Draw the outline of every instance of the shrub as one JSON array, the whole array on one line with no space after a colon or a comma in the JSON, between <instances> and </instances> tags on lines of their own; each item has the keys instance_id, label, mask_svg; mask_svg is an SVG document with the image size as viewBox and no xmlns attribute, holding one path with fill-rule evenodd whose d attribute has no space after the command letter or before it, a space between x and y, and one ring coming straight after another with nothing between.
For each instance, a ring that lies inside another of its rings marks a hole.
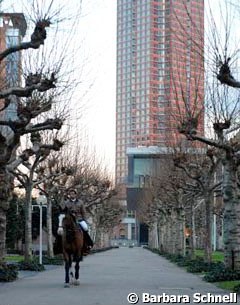
<instances>
[{"instance_id":1,"label":"shrub","mask_svg":"<svg viewBox=\"0 0 240 305\"><path fill-rule=\"evenodd\" d=\"M18 263L18 266L20 270L37 271L43 271L45 270L44 266L40 264L34 259L32 261L28 262L22 261Z\"/></svg>"},{"instance_id":2,"label":"shrub","mask_svg":"<svg viewBox=\"0 0 240 305\"><path fill-rule=\"evenodd\" d=\"M158 248L151 248L147 246L143 246L143 248L152 252L159 255L163 255L164 256L165 255L163 251L162 253Z\"/></svg>"},{"instance_id":3,"label":"shrub","mask_svg":"<svg viewBox=\"0 0 240 305\"><path fill-rule=\"evenodd\" d=\"M189 265L189 262L192 260L188 257L182 257L180 258L174 263L178 264L176 265L180 267L185 267Z\"/></svg>"},{"instance_id":4,"label":"shrub","mask_svg":"<svg viewBox=\"0 0 240 305\"><path fill-rule=\"evenodd\" d=\"M233 289L234 292L240 294L240 284L236 285Z\"/></svg>"},{"instance_id":5,"label":"shrub","mask_svg":"<svg viewBox=\"0 0 240 305\"><path fill-rule=\"evenodd\" d=\"M209 263L204 261L205 260L199 259L194 259L196 260L192 260L187 267L187 271L193 273L209 272L219 270L219 271L225 268L223 263L221 262L213 262Z\"/></svg>"},{"instance_id":6,"label":"shrub","mask_svg":"<svg viewBox=\"0 0 240 305\"><path fill-rule=\"evenodd\" d=\"M11 249L7 249L7 255L23 255L23 251L19 250Z\"/></svg>"},{"instance_id":7,"label":"shrub","mask_svg":"<svg viewBox=\"0 0 240 305\"><path fill-rule=\"evenodd\" d=\"M198 256L194 259L189 258L191 257L185 256L185 257L179 254L174 254L164 253L162 252L158 249L152 249L148 247L143 247L146 249L152 251L152 252L163 256L167 259L174 263L175 263L180 267L186 267L188 272L195 273L208 272L213 271L217 269L221 270L224 268L224 264L221 262L216 262L208 263L204 261L203 257Z\"/></svg>"},{"instance_id":8,"label":"shrub","mask_svg":"<svg viewBox=\"0 0 240 305\"><path fill-rule=\"evenodd\" d=\"M52 258L51 257L43 256L43 260L42 261L44 265L61 265L63 264L63 260L62 256L56 256Z\"/></svg>"},{"instance_id":9,"label":"shrub","mask_svg":"<svg viewBox=\"0 0 240 305\"><path fill-rule=\"evenodd\" d=\"M208 273L204 276L204 280L208 282L217 282L235 280L240 280L240 271L235 271L230 269L224 268L218 268L220 269L216 269Z\"/></svg>"},{"instance_id":10,"label":"shrub","mask_svg":"<svg viewBox=\"0 0 240 305\"><path fill-rule=\"evenodd\" d=\"M161 255L161 253L159 249L155 248L152 249L148 248L144 248L151 251L156 254Z\"/></svg>"},{"instance_id":11,"label":"shrub","mask_svg":"<svg viewBox=\"0 0 240 305\"><path fill-rule=\"evenodd\" d=\"M182 264L186 261L187 261L187 258L182 256L183 255L176 254L178 255L171 255L169 258L170 261L176 263L177 265Z\"/></svg>"},{"instance_id":12,"label":"shrub","mask_svg":"<svg viewBox=\"0 0 240 305\"><path fill-rule=\"evenodd\" d=\"M16 280L18 276L18 267L16 265L3 263L1 264L0 265L0 282L8 282Z\"/></svg>"}]
</instances>

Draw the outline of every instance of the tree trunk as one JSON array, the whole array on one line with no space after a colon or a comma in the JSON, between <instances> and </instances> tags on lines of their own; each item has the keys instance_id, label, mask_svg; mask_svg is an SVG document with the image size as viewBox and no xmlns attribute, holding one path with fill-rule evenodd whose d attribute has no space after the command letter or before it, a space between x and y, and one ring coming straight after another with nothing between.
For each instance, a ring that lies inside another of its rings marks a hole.
<instances>
[{"instance_id":1,"label":"tree trunk","mask_svg":"<svg viewBox=\"0 0 240 305\"><path fill-rule=\"evenodd\" d=\"M52 225L52 202L50 198L48 198L47 207L47 236L48 248L47 246L48 252L48 256L52 258L53 256L54 258L53 247L53 242Z\"/></svg>"},{"instance_id":2,"label":"tree trunk","mask_svg":"<svg viewBox=\"0 0 240 305\"><path fill-rule=\"evenodd\" d=\"M96 229L95 242L95 244L96 248L100 248L101 246L101 231L98 227L98 229Z\"/></svg>"},{"instance_id":3,"label":"tree trunk","mask_svg":"<svg viewBox=\"0 0 240 305\"><path fill-rule=\"evenodd\" d=\"M158 248L161 252L163 251L162 247L161 238L161 233L159 220L157 220L157 225L156 223L157 227L157 234Z\"/></svg>"},{"instance_id":4,"label":"tree trunk","mask_svg":"<svg viewBox=\"0 0 240 305\"><path fill-rule=\"evenodd\" d=\"M157 221L155 221L154 224L153 233L154 231L154 248L158 248L157 249L159 248L159 243L158 232L158 228Z\"/></svg>"},{"instance_id":5,"label":"tree trunk","mask_svg":"<svg viewBox=\"0 0 240 305\"><path fill-rule=\"evenodd\" d=\"M32 191L33 187L32 183L29 183L28 187L26 188L25 205L25 245L24 260L27 261L31 261L32 259Z\"/></svg>"},{"instance_id":6,"label":"tree trunk","mask_svg":"<svg viewBox=\"0 0 240 305\"><path fill-rule=\"evenodd\" d=\"M9 175L4 167L0 169L0 261L3 259L6 254L6 214L9 207L10 196L11 180Z\"/></svg>"},{"instance_id":7,"label":"tree trunk","mask_svg":"<svg viewBox=\"0 0 240 305\"><path fill-rule=\"evenodd\" d=\"M232 159L227 159L224 164L223 187L224 211L224 259L226 267L237 270L240 270L240 205L238 193L237 176L237 168Z\"/></svg>"},{"instance_id":8,"label":"tree trunk","mask_svg":"<svg viewBox=\"0 0 240 305\"><path fill-rule=\"evenodd\" d=\"M185 223L184 219L184 215L181 211L180 213L178 213L176 221L177 236L176 243L176 253L181 255L185 255L184 246L184 238L185 240L184 231Z\"/></svg>"},{"instance_id":9,"label":"tree trunk","mask_svg":"<svg viewBox=\"0 0 240 305\"><path fill-rule=\"evenodd\" d=\"M168 214L167 218L166 231L166 236L167 238L166 243L167 253L172 253L171 244L172 244L171 242L172 238L171 233L171 218Z\"/></svg>"},{"instance_id":10,"label":"tree trunk","mask_svg":"<svg viewBox=\"0 0 240 305\"><path fill-rule=\"evenodd\" d=\"M181 220L182 225L182 229L181 227L182 233L182 240L183 248L182 255L185 256L186 256L186 241L185 232L186 222L186 218L185 211L183 211L181 215L182 217L182 222Z\"/></svg>"},{"instance_id":11,"label":"tree trunk","mask_svg":"<svg viewBox=\"0 0 240 305\"><path fill-rule=\"evenodd\" d=\"M195 256L195 218L194 205L194 201L191 205L190 209L190 223L191 233L189 237L189 245L185 248L187 248L186 253L191 258L193 259Z\"/></svg>"},{"instance_id":12,"label":"tree trunk","mask_svg":"<svg viewBox=\"0 0 240 305\"><path fill-rule=\"evenodd\" d=\"M161 226L160 224L161 230L161 240L160 249L167 253L167 234L166 221L165 217L162 221Z\"/></svg>"},{"instance_id":13,"label":"tree trunk","mask_svg":"<svg viewBox=\"0 0 240 305\"><path fill-rule=\"evenodd\" d=\"M212 219L211 200L212 194L207 193L205 197L205 238L204 257L205 261L210 263L212 259L212 222L211 224Z\"/></svg>"},{"instance_id":14,"label":"tree trunk","mask_svg":"<svg viewBox=\"0 0 240 305\"><path fill-rule=\"evenodd\" d=\"M176 226L177 226L176 212L173 208L171 212L170 225L170 240L171 244L170 251L171 254L176 254L177 244L177 230Z\"/></svg>"},{"instance_id":15,"label":"tree trunk","mask_svg":"<svg viewBox=\"0 0 240 305\"><path fill-rule=\"evenodd\" d=\"M6 204L6 203L1 201L0 204L1 205L0 208L0 261L2 261L2 260L6 254L6 210L3 206L7 205Z\"/></svg>"}]
</instances>

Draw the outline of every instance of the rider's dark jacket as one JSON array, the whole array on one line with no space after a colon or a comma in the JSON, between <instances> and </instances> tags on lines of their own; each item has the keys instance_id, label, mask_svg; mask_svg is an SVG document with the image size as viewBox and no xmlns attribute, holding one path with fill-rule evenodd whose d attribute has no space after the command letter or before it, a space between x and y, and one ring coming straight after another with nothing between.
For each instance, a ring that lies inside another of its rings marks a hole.
<instances>
[{"instance_id":1,"label":"rider's dark jacket","mask_svg":"<svg viewBox=\"0 0 240 305\"><path fill-rule=\"evenodd\" d=\"M65 201L60 205L63 211L66 208L70 210L75 216L77 221L78 220L86 219L86 215L85 208L84 209L83 201L78 199L74 200L69 199Z\"/></svg>"}]
</instances>

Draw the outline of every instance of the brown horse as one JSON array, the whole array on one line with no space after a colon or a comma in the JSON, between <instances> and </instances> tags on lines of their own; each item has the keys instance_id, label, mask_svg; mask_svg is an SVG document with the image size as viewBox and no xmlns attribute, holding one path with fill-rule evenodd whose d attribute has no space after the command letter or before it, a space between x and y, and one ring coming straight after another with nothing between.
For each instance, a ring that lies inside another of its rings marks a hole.
<instances>
[{"instance_id":1,"label":"brown horse","mask_svg":"<svg viewBox=\"0 0 240 305\"><path fill-rule=\"evenodd\" d=\"M76 222L75 218L68 209L65 209L64 213L59 216L60 218L62 215L62 219L59 218L59 227L63 229L62 233L62 237L63 255L65 263L65 287L70 287L70 278L71 276L71 281L75 286L80 284L79 280L79 276L80 262L82 259L83 246L84 244L83 233L82 231ZM72 266L72 262L75 262L75 274L73 274Z\"/></svg>"}]
</instances>

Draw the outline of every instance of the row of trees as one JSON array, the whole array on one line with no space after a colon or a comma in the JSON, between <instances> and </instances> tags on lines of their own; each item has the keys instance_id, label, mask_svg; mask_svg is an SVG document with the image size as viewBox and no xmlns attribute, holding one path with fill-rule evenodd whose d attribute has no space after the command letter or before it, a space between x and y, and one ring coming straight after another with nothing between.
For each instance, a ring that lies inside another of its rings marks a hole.
<instances>
[{"instance_id":1,"label":"row of trees","mask_svg":"<svg viewBox=\"0 0 240 305\"><path fill-rule=\"evenodd\" d=\"M62 152L51 156L37 166L34 172L33 179L29 182L31 167L29 173L25 172L20 174L17 170L17 187L24 190L24 197L15 199L11 204L9 211L7 236L8 238L8 245L15 247L19 240L24 241L25 255L25 260L31 260L32 256L32 240L34 236L34 230L39 227L33 226L33 220L32 203L35 203L32 192L30 197L27 191L30 183L37 190L46 197L47 201L46 222L45 226L47 230L48 244L48 254L51 258L54 255L53 250L53 236L57 234L59 209L59 204L66 199L67 193L70 188L75 188L78 193L78 197L84 202L90 227L91 233L97 247L106 246L106 238L103 243L103 236L109 238L111 234L113 226L119 222L123 211L116 198L116 193L108 176L107 172L102 170L99 164L94 163L89 154L86 154L84 159L84 153L78 151L73 159L68 155L68 160L64 156L64 147ZM23 222L22 213L23 209L27 212ZM15 235L18 229L20 234ZM23 223L25 224L25 230L23 230ZM28 218L31 214L31 219ZM23 231L25 232L23 237Z\"/></svg>"},{"instance_id":2,"label":"row of trees","mask_svg":"<svg viewBox=\"0 0 240 305\"><path fill-rule=\"evenodd\" d=\"M210 9L206 27L205 44L199 39L197 44L174 13L179 26L176 39L184 37L188 44L191 68L205 73L205 93L202 97L201 79L198 77L204 73L193 73L189 75L187 65L183 68L181 63L189 59L179 54L179 59L175 59L178 72L170 76L172 88L178 88L183 79L189 79L191 86L191 95L190 97L188 87L183 84L180 89L175 92L173 107L169 109L175 122L174 127L186 138L179 136L175 143L170 143L169 164L167 171L162 170L160 175L152 179L152 184L147 193L147 198L143 201L142 208L151 228L160 241L160 245L170 252L185 251L185 240L184 233L190 236L190 245L193 253L195 244L196 226L200 224L201 233L204 239L205 259L210 261L212 248L212 222L213 214L223 219L225 263L227 267L240 269L240 212L239 189L240 141L239 131L240 97L240 83L237 79L239 56L239 48L236 44L235 28L239 22L239 5L233 1L221 1L219 10L215 6L214 11ZM190 7L183 0L182 2L187 12L189 27L197 35L203 35L197 24L191 17ZM205 62L205 68L195 60L196 56ZM203 118L205 114L205 134L202 130ZM219 12L220 21L215 19L213 14ZM187 226L191 229L187 232L182 229ZM199 106L203 104L204 99L204 108ZM168 168L172 168L171 173Z\"/></svg>"},{"instance_id":3,"label":"row of trees","mask_svg":"<svg viewBox=\"0 0 240 305\"><path fill-rule=\"evenodd\" d=\"M75 124L72 119L84 105L81 100L78 106L71 101L74 90L78 89L79 80L74 79L75 68L73 64L74 50L75 46L71 49L71 39L75 38L76 25L79 17L80 9L76 7L75 16L66 16L67 10L63 7L59 8L56 1L50 1L47 7L45 3L40 6L38 1L33 0L29 10L29 18L34 25L27 41L21 42L0 51L0 64L3 72L9 61L17 58L18 71L10 71L18 74L19 82L12 83L9 79L15 78L11 74L7 80L6 73L1 74L0 91L1 104L0 135L0 261L4 258L6 251L6 227L9 231L7 243L11 245L11 238L14 234L14 228L12 220L16 220L16 227L20 228L19 239L24 231L25 261L32 260L32 206L34 195L40 192L47 197L47 217L48 249L49 255L53 257L53 230L56 226L56 218L59 203L65 199L68 189L74 187L85 204L88 213L92 220L92 225L97 244L101 244L102 235L109 232L112 224L118 222L122 210L114 198L115 192L108 174L100 165L92 155L79 147L85 147L71 127ZM62 44L63 36L57 42L58 30L67 29L66 42ZM21 200L17 199L11 200L15 190L21 193ZM11 106L15 111L9 119L5 114ZM54 38L47 43L47 37L53 34ZM64 21L68 23L65 29L63 25ZM54 29L47 34L47 29ZM24 210L24 221L21 217ZM14 53L20 56L13 57ZM73 24L68 24L70 19ZM22 65L19 61L22 57ZM18 202L18 210L15 209ZM15 216L20 214L20 218ZM75 108L71 109L72 104Z\"/></svg>"},{"instance_id":4,"label":"row of trees","mask_svg":"<svg viewBox=\"0 0 240 305\"><path fill-rule=\"evenodd\" d=\"M187 249L189 255L194 256L194 252L196 246L205 248L205 259L211 262L212 246L212 231L213 215L217 216L218 223L221 221L223 207L221 193L221 180L222 174L218 166L218 177L214 169L216 165L208 156L207 158L202 148L202 153L192 153L193 149L186 152L174 152L162 157L160 161L160 170L157 176L151 176L151 181L145 189L146 195L141 204L141 208L139 212L145 222L147 221L150 228L152 239L151 243L156 246L167 252L185 254ZM186 238L188 243L186 246Z\"/></svg>"}]
</instances>

